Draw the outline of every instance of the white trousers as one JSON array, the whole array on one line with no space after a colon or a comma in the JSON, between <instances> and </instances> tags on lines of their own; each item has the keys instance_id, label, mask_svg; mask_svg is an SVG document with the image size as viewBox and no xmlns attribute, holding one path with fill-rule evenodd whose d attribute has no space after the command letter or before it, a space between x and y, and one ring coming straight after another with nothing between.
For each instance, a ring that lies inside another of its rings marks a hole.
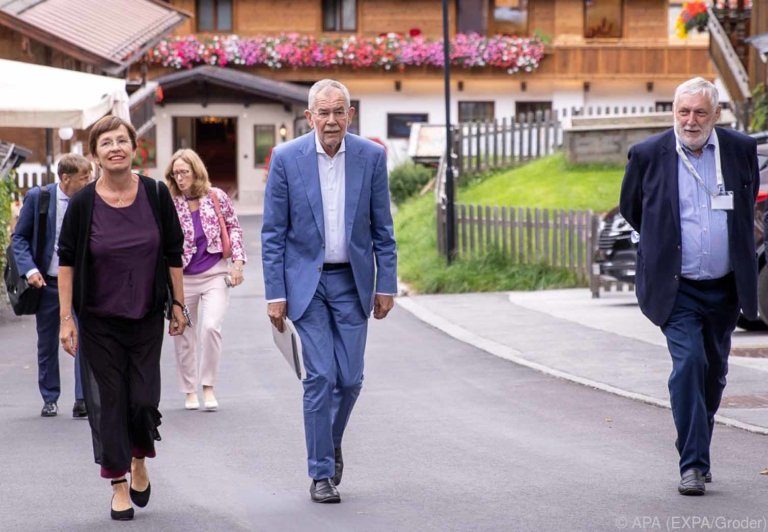
<instances>
[{"instance_id":1,"label":"white trousers","mask_svg":"<svg viewBox=\"0 0 768 532\"><path fill-rule=\"evenodd\" d=\"M229 289L226 285L225 278L228 273L227 259L223 259L210 269L199 275L183 275L185 302L189 309L193 326L187 327L182 335L173 337L174 341L180 389L183 393L195 393L199 385L214 386L217 379L222 347L221 327L229 302ZM200 357L197 356L198 337L200 341Z\"/></svg>"}]
</instances>

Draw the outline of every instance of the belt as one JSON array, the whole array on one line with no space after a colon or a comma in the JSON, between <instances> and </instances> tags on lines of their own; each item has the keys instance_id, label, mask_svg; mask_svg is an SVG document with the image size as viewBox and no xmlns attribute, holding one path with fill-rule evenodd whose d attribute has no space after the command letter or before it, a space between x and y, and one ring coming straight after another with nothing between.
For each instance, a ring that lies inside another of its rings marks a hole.
<instances>
[{"instance_id":1,"label":"belt","mask_svg":"<svg viewBox=\"0 0 768 532\"><path fill-rule=\"evenodd\" d=\"M349 262L345 262L343 263L324 263L322 267L322 271L335 271L340 270L349 269L351 266Z\"/></svg>"},{"instance_id":2,"label":"belt","mask_svg":"<svg viewBox=\"0 0 768 532\"><path fill-rule=\"evenodd\" d=\"M701 289L718 288L728 286L735 282L735 275L733 271L720 278L699 280L690 279L683 277L680 278L682 282L691 286Z\"/></svg>"}]
</instances>

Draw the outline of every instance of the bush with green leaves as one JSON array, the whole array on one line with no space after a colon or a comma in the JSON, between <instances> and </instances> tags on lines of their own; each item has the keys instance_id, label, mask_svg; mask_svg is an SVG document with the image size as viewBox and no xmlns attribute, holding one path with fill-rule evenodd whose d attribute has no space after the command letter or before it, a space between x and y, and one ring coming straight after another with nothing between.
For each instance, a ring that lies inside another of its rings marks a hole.
<instances>
[{"instance_id":1,"label":"bush with green leaves","mask_svg":"<svg viewBox=\"0 0 768 532\"><path fill-rule=\"evenodd\" d=\"M415 195L433 178L435 172L432 168L410 162L406 162L394 168L390 173L390 192L393 201L398 204Z\"/></svg>"},{"instance_id":2,"label":"bush with green leaves","mask_svg":"<svg viewBox=\"0 0 768 532\"><path fill-rule=\"evenodd\" d=\"M3 271L6 263L5 250L10 240L11 205L13 200L13 195L17 189L15 181L15 172L12 171L9 176L0 179L0 271ZM4 283L0 283L0 307L2 307L5 301L5 288Z\"/></svg>"}]
</instances>

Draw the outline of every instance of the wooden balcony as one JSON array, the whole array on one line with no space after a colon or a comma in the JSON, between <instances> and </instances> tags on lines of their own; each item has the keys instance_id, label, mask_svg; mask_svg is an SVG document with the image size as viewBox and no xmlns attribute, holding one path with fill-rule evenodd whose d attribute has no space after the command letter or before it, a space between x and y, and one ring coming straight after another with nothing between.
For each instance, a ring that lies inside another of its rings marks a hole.
<instances>
[{"instance_id":1,"label":"wooden balcony","mask_svg":"<svg viewBox=\"0 0 768 532\"><path fill-rule=\"evenodd\" d=\"M715 74L707 44L691 45L672 45L662 42L618 42L556 44L548 46L539 68L530 73L519 72L510 76L505 70L488 67L467 69L453 66L453 76L465 76L469 74L478 79L531 80L543 79L556 80L639 80L650 81L670 80L679 82L695 76L714 78ZM312 81L328 76L342 78L346 80L429 79L442 80L443 69L431 67L408 67L402 70L396 68L388 71L380 68L360 69L337 67L324 69L308 68L286 68L274 70L264 67L239 67L238 69L283 81ZM150 79L172 71L153 64L150 68Z\"/></svg>"},{"instance_id":2,"label":"wooden balcony","mask_svg":"<svg viewBox=\"0 0 768 532\"><path fill-rule=\"evenodd\" d=\"M693 45L681 46L655 43L651 44L635 43L602 43L590 44L556 45L549 50L539 69L530 76L537 78L578 79L616 79L681 80L699 75L710 78L715 75L710 60L708 47L704 45Z\"/></svg>"}]
</instances>

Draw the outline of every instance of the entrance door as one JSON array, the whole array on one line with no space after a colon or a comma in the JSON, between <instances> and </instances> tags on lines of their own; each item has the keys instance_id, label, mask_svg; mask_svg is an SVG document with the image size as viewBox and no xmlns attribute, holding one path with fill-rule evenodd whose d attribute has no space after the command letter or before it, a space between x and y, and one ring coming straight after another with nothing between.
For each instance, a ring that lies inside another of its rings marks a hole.
<instances>
[{"instance_id":1,"label":"entrance door","mask_svg":"<svg viewBox=\"0 0 768 532\"><path fill-rule=\"evenodd\" d=\"M206 165L211 183L215 186L224 190L233 199L237 198L238 185L237 174L237 117L221 117L207 116L205 117L174 117L174 149L190 148L196 151Z\"/></svg>"}]
</instances>

